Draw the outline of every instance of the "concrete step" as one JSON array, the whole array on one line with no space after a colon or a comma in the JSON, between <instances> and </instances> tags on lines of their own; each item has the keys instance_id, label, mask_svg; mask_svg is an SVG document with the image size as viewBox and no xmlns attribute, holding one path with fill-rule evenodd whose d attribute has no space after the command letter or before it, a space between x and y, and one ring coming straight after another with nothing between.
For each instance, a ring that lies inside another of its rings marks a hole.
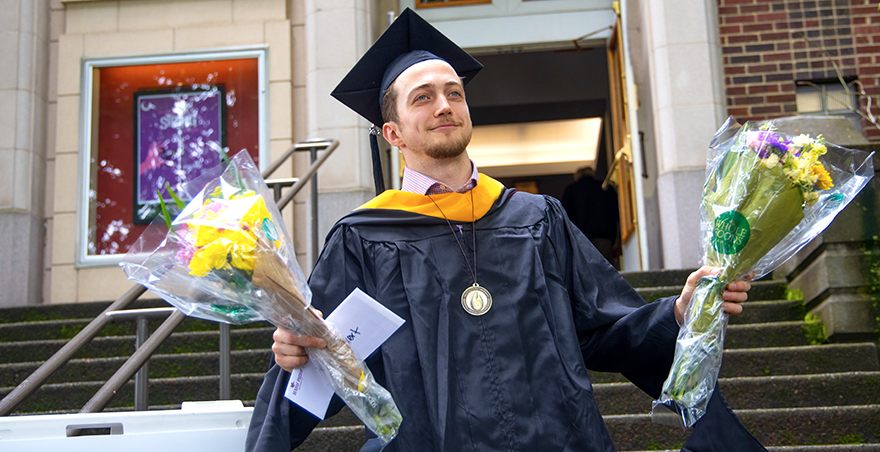
<instances>
[{"instance_id":1,"label":"concrete step","mask_svg":"<svg viewBox=\"0 0 880 452\"><path fill-rule=\"evenodd\" d=\"M777 300L786 299L787 282L784 280L762 280L760 281L754 281L748 295L749 300L756 301ZM659 298L678 295L680 294L685 282L683 278L680 282L673 285L661 286L635 287L635 289L646 301L650 302Z\"/></svg>"},{"instance_id":2,"label":"concrete step","mask_svg":"<svg viewBox=\"0 0 880 452\"><path fill-rule=\"evenodd\" d=\"M345 426L343 427L328 427L316 428L309 436L303 444L296 448L296 452L359 452L366 440L365 426Z\"/></svg>"},{"instance_id":3,"label":"concrete step","mask_svg":"<svg viewBox=\"0 0 880 452\"><path fill-rule=\"evenodd\" d=\"M743 312L729 318L730 325L739 324L753 324L786 321L803 321L806 313L806 310L801 300L781 300L755 301L749 300L743 304Z\"/></svg>"},{"instance_id":4,"label":"concrete step","mask_svg":"<svg viewBox=\"0 0 880 452\"><path fill-rule=\"evenodd\" d=\"M745 427L765 446L836 445L849 444L880 444L880 405L862 406L837 406L833 407L741 410L735 411ZM689 430L652 423L649 415L613 415L603 417L614 442L620 451L645 450L680 450L687 438Z\"/></svg>"},{"instance_id":5,"label":"concrete step","mask_svg":"<svg viewBox=\"0 0 880 452\"><path fill-rule=\"evenodd\" d=\"M810 340L807 338L805 328L807 324L804 320L782 322L728 325L724 345L724 349L742 349L747 348L770 347L799 346L811 345Z\"/></svg>"},{"instance_id":6,"label":"concrete step","mask_svg":"<svg viewBox=\"0 0 880 452\"><path fill-rule=\"evenodd\" d=\"M843 373L766 377L721 378L718 382L725 397L733 409L758 409L833 406L850 405L880 405L880 372L849 372ZM601 412L606 415L627 414L644 414L650 412L653 399L635 386L629 383L608 383L594 385L594 396Z\"/></svg>"},{"instance_id":7,"label":"concrete step","mask_svg":"<svg viewBox=\"0 0 880 452\"><path fill-rule=\"evenodd\" d=\"M850 444L846 445L832 445L810 446L785 446L767 447L768 452L880 452L880 444ZM631 451L634 452L681 452L678 450L667 450L665 451Z\"/></svg>"},{"instance_id":8,"label":"concrete step","mask_svg":"<svg viewBox=\"0 0 880 452\"><path fill-rule=\"evenodd\" d=\"M76 412L89 401L103 385L104 381L65 383L45 385L25 401L13 414L56 413ZM218 400L219 394L219 376L196 376L190 377L159 379L151 379L148 391L148 400L151 406L179 406L184 401ZM264 376L263 372L246 374L233 374L231 378L231 398L243 401L252 405ZM133 380L125 384L111 400L107 409L121 409L134 407L134 385ZM14 387L0 388L0 400L7 395Z\"/></svg>"},{"instance_id":9,"label":"concrete step","mask_svg":"<svg viewBox=\"0 0 880 452\"><path fill-rule=\"evenodd\" d=\"M93 320L93 318L83 318L81 319L71 319L19 322L7 323L0 324L0 342L14 342L65 339L71 339ZM133 336L136 332L136 326L134 320L116 323L111 323L102 328L97 337L120 336ZM219 331L219 323L192 318L187 318L174 330L178 332ZM264 328L271 325L266 322L255 322L249 324L232 326L232 330L256 328ZM150 332L155 331L164 319L154 319L149 321Z\"/></svg>"},{"instance_id":10,"label":"concrete step","mask_svg":"<svg viewBox=\"0 0 880 452\"><path fill-rule=\"evenodd\" d=\"M721 378L719 382L726 399L733 409L757 409L863 405L880 405L880 372L849 372L845 373L793 376L737 378ZM594 395L600 410L604 415L640 414L649 414L653 399L630 383L606 383L594 385ZM349 410L345 407L340 413L321 422L318 427L357 426L363 423Z\"/></svg>"},{"instance_id":11,"label":"concrete step","mask_svg":"<svg viewBox=\"0 0 880 452\"><path fill-rule=\"evenodd\" d=\"M874 452L880 449L880 404L860 407L842 406L822 408L805 408L778 410L736 410L737 414L747 429L773 452ZM660 450L679 451L691 432L680 428L652 423L649 415L603 416L615 444L620 451L633 451ZM317 428L297 451L314 452L358 452L365 440L364 426L347 426ZM865 443L857 445L852 442Z\"/></svg>"},{"instance_id":12,"label":"concrete step","mask_svg":"<svg viewBox=\"0 0 880 452\"><path fill-rule=\"evenodd\" d=\"M0 364L5 363L45 361L66 344L68 340L49 340L45 341L0 342ZM202 332L191 332L173 333L157 350L158 354L211 352L219 350L219 331L204 331ZM122 356L129 356L134 352L135 336L112 336L110 337L97 337L77 353L73 358L96 358ZM269 350L272 343L272 334L276 328L263 326L250 328L231 330L231 346L233 350Z\"/></svg>"},{"instance_id":13,"label":"concrete step","mask_svg":"<svg viewBox=\"0 0 880 452\"><path fill-rule=\"evenodd\" d=\"M170 378L219 374L219 352L207 352L205 353L159 354L153 356L149 362L149 370L150 378ZM92 358L71 360L52 375L45 383L49 384L70 382L107 381L129 357L111 357L109 358ZM270 351L266 350L244 350L231 352L231 373L249 373L264 372L269 369ZM0 364L0 384L7 386L16 386L35 371L43 362Z\"/></svg>"},{"instance_id":14,"label":"concrete step","mask_svg":"<svg viewBox=\"0 0 880 452\"><path fill-rule=\"evenodd\" d=\"M683 285L686 281L688 277L695 269L673 269L669 270L661 270L640 272L621 272L621 276L634 288Z\"/></svg>"},{"instance_id":15,"label":"concrete step","mask_svg":"<svg viewBox=\"0 0 880 452\"><path fill-rule=\"evenodd\" d=\"M37 306L3 308L0 317L0 324L9 323L40 321L72 319L94 318L108 307L111 302L94 302L88 303L53 304ZM163 300L138 300L132 303L128 308L139 308L169 306Z\"/></svg>"},{"instance_id":16,"label":"concrete step","mask_svg":"<svg viewBox=\"0 0 880 452\"><path fill-rule=\"evenodd\" d=\"M722 359L721 378L764 376L801 375L867 371L880 371L880 362L878 362L878 347L872 342L866 343L842 344L829 344L818 346L777 347L725 350ZM590 371L590 378L595 383L627 382L621 374Z\"/></svg>"}]
</instances>

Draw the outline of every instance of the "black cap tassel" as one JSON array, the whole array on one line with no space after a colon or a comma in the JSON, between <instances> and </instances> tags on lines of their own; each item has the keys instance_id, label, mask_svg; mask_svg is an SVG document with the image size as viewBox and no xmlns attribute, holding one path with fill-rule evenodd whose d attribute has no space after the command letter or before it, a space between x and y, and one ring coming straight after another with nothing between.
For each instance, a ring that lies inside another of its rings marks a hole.
<instances>
[{"instance_id":1,"label":"black cap tassel","mask_svg":"<svg viewBox=\"0 0 880 452\"><path fill-rule=\"evenodd\" d=\"M373 175L376 193L377 196L385 191L385 183L382 168L380 154L377 137L378 132L375 128L371 128L370 133L370 142L372 158Z\"/></svg>"}]
</instances>

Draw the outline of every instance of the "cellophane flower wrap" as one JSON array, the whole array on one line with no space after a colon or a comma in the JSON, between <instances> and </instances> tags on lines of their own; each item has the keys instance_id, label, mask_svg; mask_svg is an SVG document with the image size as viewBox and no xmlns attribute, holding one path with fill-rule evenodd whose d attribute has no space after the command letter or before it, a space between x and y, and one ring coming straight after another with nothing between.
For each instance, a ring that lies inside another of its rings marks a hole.
<instances>
[{"instance_id":1,"label":"cellophane flower wrap","mask_svg":"<svg viewBox=\"0 0 880 452\"><path fill-rule=\"evenodd\" d=\"M310 361L314 362L335 391L361 420L386 444L396 436L402 418L389 392L376 382L366 365L358 360L346 341L310 307L311 291L296 260L292 242L283 225L280 214L266 185L247 152L239 152L228 165L220 165L184 186L184 194L192 200L176 213L169 229L161 215L154 220L128 252L121 264L129 279L141 283L189 316L233 324L265 320L289 330L323 339L327 345L324 349L308 349Z\"/></svg>"},{"instance_id":2,"label":"cellophane flower wrap","mask_svg":"<svg viewBox=\"0 0 880 452\"><path fill-rule=\"evenodd\" d=\"M798 135L792 136L776 132L771 123L755 129L749 122L740 127L731 117L716 134L709 148L706 180L703 191L700 213L700 247L703 263L721 269L719 274L699 280L678 336L673 364L653 411L656 422L667 422L670 409L681 425L691 427L705 412L706 406L715 386L721 362L728 316L721 309L723 291L730 282L748 278L760 278L779 266L825 229L835 217L873 177L872 154L827 143L821 136Z\"/></svg>"}]
</instances>

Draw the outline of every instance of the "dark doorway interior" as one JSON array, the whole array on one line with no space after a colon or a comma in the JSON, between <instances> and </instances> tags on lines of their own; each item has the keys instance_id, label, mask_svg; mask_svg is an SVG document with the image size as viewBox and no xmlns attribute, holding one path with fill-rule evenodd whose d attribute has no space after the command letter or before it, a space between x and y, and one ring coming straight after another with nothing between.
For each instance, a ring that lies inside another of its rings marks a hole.
<instances>
[{"instance_id":1,"label":"dark doorway interior","mask_svg":"<svg viewBox=\"0 0 880 452\"><path fill-rule=\"evenodd\" d=\"M476 55L486 68L467 87L467 97L474 126L598 117L606 117L609 93L607 57L604 47L568 50ZM571 168L570 173L553 176L534 176L541 193L560 197L565 186L573 181L573 175L578 168ZM607 153L603 139L600 145L597 171L603 178L607 170ZM506 184L529 179L525 176L501 180Z\"/></svg>"}]
</instances>

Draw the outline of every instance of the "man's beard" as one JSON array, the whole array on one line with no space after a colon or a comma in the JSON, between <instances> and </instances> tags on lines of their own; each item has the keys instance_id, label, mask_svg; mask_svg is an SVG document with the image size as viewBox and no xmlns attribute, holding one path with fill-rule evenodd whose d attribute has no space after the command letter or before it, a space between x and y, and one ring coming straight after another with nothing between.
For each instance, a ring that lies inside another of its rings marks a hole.
<instances>
[{"instance_id":1,"label":"man's beard","mask_svg":"<svg viewBox=\"0 0 880 452\"><path fill-rule=\"evenodd\" d=\"M433 143L424 150L425 154L430 158L440 160L454 158L460 156L466 149L472 137L472 130L468 130L467 132L455 138L441 142Z\"/></svg>"}]
</instances>

